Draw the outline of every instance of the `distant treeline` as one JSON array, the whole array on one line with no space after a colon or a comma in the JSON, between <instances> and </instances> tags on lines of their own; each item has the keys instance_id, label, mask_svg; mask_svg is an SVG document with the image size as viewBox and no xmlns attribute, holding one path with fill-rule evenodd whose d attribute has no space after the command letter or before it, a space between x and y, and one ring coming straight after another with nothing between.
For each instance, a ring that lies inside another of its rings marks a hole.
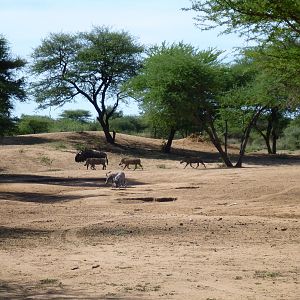
<instances>
[{"instance_id":1,"label":"distant treeline","mask_svg":"<svg viewBox=\"0 0 300 300\"><path fill-rule=\"evenodd\" d=\"M31 115L23 115L19 118L15 120L13 135L20 134L25 134L48 133L54 132L85 131L102 131L98 121L91 119L91 114L87 111L80 110L73 111L65 111L56 119L47 116ZM165 138L165 132L159 128L154 128L144 115L137 116L131 115L124 115L121 111L114 116L111 122L110 127L111 131L118 133L137 135L154 138ZM282 124L281 133L278 142L278 149L289 150L296 150L300 149L300 116L293 118L286 117ZM259 132L259 128L252 133L249 143L248 151L265 150L266 146L262 136ZM204 139L207 138L200 128L187 128L186 130L178 132L176 138L183 138L195 133L203 136ZM239 131L238 128L232 132L229 138L230 144L237 144L239 140Z\"/></svg>"}]
</instances>

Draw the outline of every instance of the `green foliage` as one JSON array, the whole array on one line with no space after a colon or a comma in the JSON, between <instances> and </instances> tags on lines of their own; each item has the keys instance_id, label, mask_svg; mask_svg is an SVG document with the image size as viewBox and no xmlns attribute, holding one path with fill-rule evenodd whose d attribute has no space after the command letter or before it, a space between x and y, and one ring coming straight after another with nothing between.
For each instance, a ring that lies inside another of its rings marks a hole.
<instances>
[{"instance_id":1,"label":"green foliage","mask_svg":"<svg viewBox=\"0 0 300 300\"><path fill-rule=\"evenodd\" d=\"M290 123L284 131L283 133L283 137L279 140L279 148L287 150L299 150L300 148L300 117L298 117L293 120Z\"/></svg>"},{"instance_id":2,"label":"green foliage","mask_svg":"<svg viewBox=\"0 0 300 300\"><path fill-rule=\"evenodd\" d=\"M145 59L144 64L138 75L129 82L126 87L129 92L134 98L139 99L141 106L152 126L163 131L168 132L172 128L176 130L191 126L193 125L191 113L191 106L196 102L201 105L209 105L209 101L205 102L207 98L206 96L215 84L214 77L215 68L219 52L211 50L205 51L199 51L190 45L179 43L178 44L155 46L149 50L149 56Z\"/></svg>"},{"instance_id":3,"label":"green foliage","mask_svg":"<svg viewBox=\"0 0 300 300\"><path fill-rule=\"evenodd\" d=\"M108 142L114 142L109 132L109 120L117 109L119 103L124 97L121 92L121 85L135 74L141 63L141 59L140 55L143 51L143 47L137 44L133 37L126 32L120 32L112 31L107 27L94 27L92 31L73 34L57 33L59 34L51 34L48 38L43 40L42 44L34 50L31 68L32 73L37 76L37 81L32 84L32 91L35 98L41 108L62 105L73 100L79 96L92 104L98 115L98 119L105 133ZM107 103L108 99L113 104L109 107Z\"/></svg>"},{"instance_id":4,"label":"green foliage","mask_svg":"<svg viewBox=\"0 0 300 300\"><path fill-rule=\"evenodd\" d=\"M0 34L0 136L10 134L14 131L15 123L15 119L11 117L11 112L13 108L13 101L16 100L22 101L25 99L24 80L23 78L17 78L18 73L25 65L25 61L19 58L14 59L11 55L7 40L2 36Z\"/></svg>"},{"instance_id":5,"label":"green foliage","mask_svg":"<svg viewBox=\"0 0 300 300\"><path fill-rule=\"evenodd\" d=\"M300 34L300 1L288 0L275 1L270 0L237 1L217 0L205 0L203 1L192 1L192 6L185 10L193 10L198 13L196 19L200 28L206 30L220 26L225 29L222 33L238 32L249 40L256 40L257 46L247 51L247 55L252 57L257 63L256 67L265 69L277 82L279 87L287 92L289 99L289 107L299 106L300 100L299 96L300 92L300 78L299 74L300 64L300 46L299 42Z\"/></svg>"},{"instance_id":6,"label":"green foliage","mask_svg":"<svg viewBox=\"0 0 300 300\"><path fill-rule=\"evenodd\" d=\"M53 121L51 118L43 116L38 116L22 115L18 123L18 133L21 134L29 134L44 133L49 132L49 128L50 128Z\"/></svg>"},{"instance_id":7,"label":"green foliage","mask_svg":"<svg viewBox=\"0 0 300 300\"><path fill-rule=\"evenodd\" d=\"M61 118L68 119L85 123L91 118L91 114L89 111L80 109L76 109L78 110L64 110L60 115Z\"/></svg>"},{"instance_id":8,"label":"green foliage","mask_svg":"<svg viewBox=\"0 0 300 300\"><path fill-rule=\"evenodd\" d=\"M22 115L17 123L18 133L21 134L28 134L43 133L52 132L93 131L100 131L100 124L96 121L83 122L66 118L54 119L44 116L38 116ZM113 118L111 124L111 130L115 130L117 132L135 134L140 134L144 132L148 127L147 121L145 120L143 116L122 116L124 117Z\"/></svg>"},{"instance_id":9,"label":"green foliage","mask_svg":"<svg viewBox=\"0 0 300 300\"><path fill-rule=\"evenodd\" d=\"M299 1L291 0L283 0L279 1L267 0L238 1L216 0L199 0L197 1L192 1L192 6L185 10L193 10L197 12L197 17L195 18L200 28L205 30L221 26L226 28L225 33L237 31L251 39L254 37L258 39L273 40L278 40L285 36L289 36L292 34L299 34L300 30L300 21L298 16L300 15L300 5ZM252 35L248 36L251 30Z\"/></svg>"},{"instance_id":10,"label":"green foliage","mask_svg":"<svg viewBox=\"0 0 300 300\"><path fill-rule=\"evenodd\" d=\"M143 117L133 116L125 116L121 117L112 119L111 124L111 130L115 130L117 132L138 134L144 132L144 131L148 126L146 123L145 119Z\"/></svg>"},{"instance_id":11,"label":"green foliage","mask_svg":"<svg viewBox=\"0 0 300 300\"><path fill-rule=\"evenodd\" d=\"M100 130L100 126L98 122L93 121L89 122L82 122L77 120L67 119L59 119L57 120L53 120L53 121L50 128L49 127L49 132L60 132L79 131L95 131Z\"/></svg>"}]
</instances>

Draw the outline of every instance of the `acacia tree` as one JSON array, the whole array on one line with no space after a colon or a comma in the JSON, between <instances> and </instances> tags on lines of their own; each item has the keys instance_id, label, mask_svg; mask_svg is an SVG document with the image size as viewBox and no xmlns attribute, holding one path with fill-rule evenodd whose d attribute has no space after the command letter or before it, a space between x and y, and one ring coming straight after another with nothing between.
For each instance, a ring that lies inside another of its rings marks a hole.
<instances>
[{"instance_id":1,"label":"acacia tree","mask_svg":"<svg viewBox=\"0 0 300 300\"><path fill-rule=\"evenodd\" d=\"M82 122L83 123L87 123L90 118L92 117L91 113L87 110L78 109L76 110L64 110L60 115L61 118L66 119L70 119L76 121Z\"/></svg>"},{"instance_id":2,"label":"acacia tree","mask_svg":"<svg viewBox=\"0 0 300 300\"><path fill-rule=\"evenodd\" d=\"M277 154L277 141L282 133L287 126L290 119L285 116L286 111L279 109L279 107L273 107L271 108L267 108L265 112L261 116L254 126L255 130L260 134L266 144L267 150L269 154Z\"/></svg>"},{"instance_id":3,"label":"acacia tree","mask_svg":"<svg viewBox=\"0 0 300 300\"><path fill-rule=\"evenodd\" d=\"M113 31L106 27L96 27L90 32L85 32L73 34L57 33L59 34L51 34L48 38L43 40L41 45L35 49L32 56L33 60L31 67L32 74L37 76L36 81L32 83L32 90L36 100L39 104L39 108L45 108L51 106L61 106L68 102L80 99L85 99L93 106L97 113L97 119L102 127L108 143L115 143L115 136L110 133L109 120L117 109L120 101L125 97L121 91L121 85L135 74L141 63L141 54L143 51L143 47L137 43L129 33Z\"/></svg>"},{"instance_id":4,"label":"acacia tree","mask_svg":"<svg viewBox=\"0 0 300 300\"><path fill-rule=\"evenodd\" d=\"M273 76L279 77L281 86L288 92L289 101L292 106L299 106L300 82L299 70L300 68L300 1L290 0L283 0L279 1L267 0L238 1L232 0L191 0L192 4L190 8L185 8L185 10L193 10L198 14L195 18L198 27L203 30L208 30L212 28L220 27L224 28L223 33L237 32L246 39L256 41L257 46L248 53Z\"/></svg>"},{"instance_id":5,"label":"acacia tree","mask_svg":"<svg viewBox=\"0 0 300 300\"><path fill-rule=\"evenodd\" d=\"M183 128L187 124L196 125L203 128L218 151L227 167L241 167L251 131L262 112L271 105L273 99L272 94L278 94L271 79L265 74L256 69L255 65L248 59L241 60L230 66L222 64L218 61L219 52L213 51L199 51L191 46L182 44L174 44L169 47L165 45L153 48L138 75L131 80L128 85L130 95L140 99L142 107L154 123L168 128L170 133ZM227 143L220 134L219 127L223 119L230 125L234 122L239 124L241 141L238 159L234 165L227 150ZM165 150L169 151L174 134L170 135Z\"/></svg>"},{"instance_id":6,"label":"acacia tree","mask_svg":"<svg viewBox=\"0 0 300 300\"><path fill-rule=\"evenodd\" d=\"M204 97L214 87L214 65L217 65L217 60L219 52L211 50L207 51L199 51L190 45L182 44L184 43L173 44L169 46L164 43L160 46L156 46L150 49L147 57L144 62L143 66L138 75L131 80L127 85L127 89L129 94L140 101L141 107L154 127L159 128L168 134L167 141L163 148L166 153L170 152L171 147L176 131L193 125L189 103L196 93L198 98Z\"/></svg>"},{"instance_id":7,"label":"acacia tree","mask_svg":"<svg viewBox=\"0 0 300 300\"><path fill-rule=\"evenodd\" d=\"M17 78L18 72L26 65L25 61L19 58L13 58L10 53L7 40L2 36L0 34L0 136L10 132L14 125L13 120L11 116L11 111L13 108L13 101L16 100L25 101L25 94L24 85L25 83L24 78Z\"/></svg>"},{"instance_id":8,"label":"acacia tree","mask_svg":"<svg viewBox=\"0 0 300 300\"><path fill-rule=\"evenodd\" d=\"M193 10L197 12L196 20L198 26L202 29L208 30L220 26L225 27L224 33L235 32L236 31L250 39L267 40L276 40L281 39L285 36L300 35L300 5L299 1L291 0L283 0L279 1L267 0L255 0L249 1L237 0L191 0L192 7L188 8L184 8L184 10Z\"/></svg>"}]
</instances>

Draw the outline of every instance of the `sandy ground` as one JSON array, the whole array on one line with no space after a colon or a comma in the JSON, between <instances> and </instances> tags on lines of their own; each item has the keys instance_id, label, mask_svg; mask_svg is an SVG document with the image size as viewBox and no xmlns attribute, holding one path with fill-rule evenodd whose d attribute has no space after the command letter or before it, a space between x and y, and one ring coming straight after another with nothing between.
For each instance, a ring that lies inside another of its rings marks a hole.
<instances>
[{"instance_id":1,"label":"sandy ground","mask_svg":"<svg viewBox=\"0 0 300 300\"><path fill-rule=\"evenodd\" d=\"M114 189L104 184L106 171L98 167L96 171L86 170L83 164L74 163L75 143L89 143L94 134L49 134L5 139L0 147L0 285L0 299L206 299L299 299L300 233L300 158L283 157L279 160L269 160L254 157L240 169L225 169L216 159L209 144L182 140L175 143L176 147L190 151L197 151L207 158L207 167L182 169L178 155L163 156L153 150L160 148L160 141L118 136L123 147L107 149L109 160L108 170L118 170L119 159L130 152L124 145L147 148L150 154L139 152L145 170L126 170L128 187L124 189Z\"/></svg>"}]
</instances>

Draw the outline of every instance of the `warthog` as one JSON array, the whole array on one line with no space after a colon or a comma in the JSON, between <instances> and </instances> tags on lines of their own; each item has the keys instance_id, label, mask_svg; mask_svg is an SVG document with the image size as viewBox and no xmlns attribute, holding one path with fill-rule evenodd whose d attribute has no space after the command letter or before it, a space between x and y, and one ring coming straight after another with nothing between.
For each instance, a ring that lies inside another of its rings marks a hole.
<instances>
[{"instance_id":1,"label":"warthog","mask_svg":"<svg viewBox=\"0 0 300 300\"><path fill-rule=\"evenodd\" d=\"M87 170L91 165L91 169L96 170L95 165L101 165L104 167L101 169L105 170L106 168L106 159L104 158L87 158L85 163L84 166L87 166Z\"/></svg>"},{"instance_id":2,"label":"warthog","mask_svg":"<svg viewBox=\"0 0 300 300\"><path fill-rule=\"evenodd\" d=\"M189 165L193 168L195 168L191 165L197 163L196 169L197 167L198 169L200 163L201 164L206 168L206 166L202 159L198 158L188 157L190 158L185 158L180 161L180 164L185 163L186 163L185 167L183 168L186 168L188 164Z\"/></svg>"},{"instance_id":3,"label":"warthog","mask_svg":"<svg viewBox=\"0 0 300 300\"><path fill-rule=\"evenodd\" d=\"M124 165L123 171L127 166L128 170L129 168L130 170L129 165L135 165L134 171L136 169L138 165L143 169L143 166L141 164L141 160L138 158L133 159L129 158L122 158L119 164L120 166Z\"/></svg>"},{"instance_id":4,"label":"warthog","mask_svg":"<svg viewBox=\"0 0 300 300\"><path fill-rule=\"evenodd\" d=\"M112 187L116 186L115 187L117 188L126 187L125 173L123 172L112 173L108 172L106 175L106 179L105 184L106 184L110 182L112 183Z\"/></svg>"},{"instance_id":5,"label":"warthog","mask_svg":"<svg viewBox=\"0 0 300 300\"><path fill-rule=\"evenodd\" d=\"M75 161L78 162L82 162L86 161L87 158L102 158L106 159L106 163L108 164L108 161L107 154L104 152L97 150L89 149L91 150L83 150L77 153L75 157Z\"/></svg>"}]
</instances>

